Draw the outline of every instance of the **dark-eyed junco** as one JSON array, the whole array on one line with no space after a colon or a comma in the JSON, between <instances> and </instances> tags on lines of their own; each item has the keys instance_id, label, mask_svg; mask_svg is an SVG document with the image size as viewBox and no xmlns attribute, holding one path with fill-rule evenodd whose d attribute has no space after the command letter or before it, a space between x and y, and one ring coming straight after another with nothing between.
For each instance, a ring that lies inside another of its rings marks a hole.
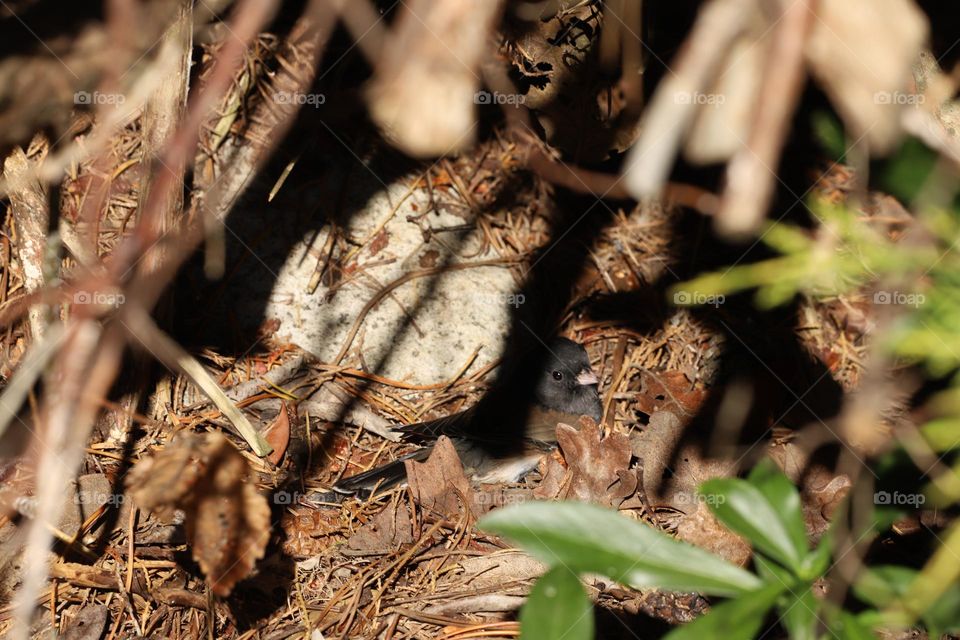
<instances>
[{"instance_id":1,"label":"dark-eyed junco","mask_svg":"<svg viewBox=\"0 0 960 640\"><path fill-rule=\"evenodd\" d=\"M556 426L561 422L576 426L581 415L600 420L602 407L598 391L598 378L592 369L585 348L567 338L558 338L548 346L534 384L522 385L512 384L508 375L474 408L448 417L400 428L407 441L419 443L424 446L394 461L340 481L332 489L339 494L366 493L375 488L388 488L406 480L404 460L425 460L432 450L432 443L441 435L450 436L467 473L479 482L515 482L537 466L539 459L556 443Z\"/></svg>"}]
</instances>

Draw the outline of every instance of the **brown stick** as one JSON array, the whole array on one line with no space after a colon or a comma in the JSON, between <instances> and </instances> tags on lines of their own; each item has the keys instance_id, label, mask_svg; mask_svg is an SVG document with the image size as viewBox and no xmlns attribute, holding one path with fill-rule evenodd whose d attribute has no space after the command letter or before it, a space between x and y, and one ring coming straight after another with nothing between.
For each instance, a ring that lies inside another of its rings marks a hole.
<instances>
[{"instance_id":1,"label":"brown stick","mask_svg":"<svg viewBox=\"0 0 960 640\"><path fill-rule=\"evenodd\" d=\"M49 222L49 201L46 187L34 177L34 170L24 151L17 146L4 161L4 174L10 189L9 196L18 240L16 244L17 252L24 278L26 291L30 293L40 291L44 285L44 268ZM42 339L46 322L46 305L39 303L31 306L28 311L29 325L34 341Z\"/></svg>"},{"instance_id":2,"label":"brown stick","mask_svg":"<svg viewBox=\"0 0 960 640\"><path fill-rule=\"evenodd\" d=\"M805 76L804 47L814 14L810 0L799 0L784 4L783 14L772 37L772 48L764 73L754 112L753 127L746 146L734 155L727 167L727 185L715 223L718 231L729 236L745 236L756 232L769 206L773 193L777 168L791 118L799 98Z\"/></svg>"},{"instance_id":3,"label":"brown stick","mask_svg":"<svg viewBox=\"0 0 960 640\"><path fill-rule=\"evenodd\" d=\"M44 580L49 533L37 524L40 520L56 521L61 507L59 497L68 477L72 476L79 464L102 397L106 395L118 372L126 338L123 328L115 323L104 331L92 317L96 310L85 309L93 304L79 307L67 326L67 346L62 350L56 390L44 398L43 423L48 439L38 470L38 491L40 507L44 516L31 524L25 557L29 560L17 601L20 623L17 637L26 639L32 606ZM127 273L136 267L146 248L152 246L159 237L157 221L189 158L195 148L200 124L230 84L236 70L243 60L243 52L272 14L276 3L247 0L235 8L231 29L231 37L224 46L209 84L193 101L184 122L163 153L157 178L143 208L143 216L132 237L124 241L115 253L109 271L114 282L123 282ZM148 289L147 295L129 296L128 301L151 310L170 277ZM161 267L150 276L169 272ZM184 260L189 251L189 246L179 258Z\"/></svg>"}]
</instances>

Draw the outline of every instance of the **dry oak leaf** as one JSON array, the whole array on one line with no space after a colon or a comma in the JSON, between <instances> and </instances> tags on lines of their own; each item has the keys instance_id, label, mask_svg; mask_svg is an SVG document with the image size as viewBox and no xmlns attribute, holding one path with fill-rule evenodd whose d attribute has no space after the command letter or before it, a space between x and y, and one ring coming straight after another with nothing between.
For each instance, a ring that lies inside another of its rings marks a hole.
<instances>
[{"instance_id":1,"label":"dry oak leaf","mask_svg":"<svg viewBox=\"0 0 960 640\"><path fill-rule=\"evenodd\" d=\"M77 614L69 619L59 635L62 640L99 640L102 636L105 628L109 613L108 605L90 604L83 606Z\"/></svg>"},{"instance_id":2,"label":"dry oak leaf","mask_svg":"<svg viewBox=\"0 0 960 640\"><path fill-rule=\"evenodd\" d=\"M677 533L680 539L715 553L735 564L742 565L750 558L750 546L741 538L717 522L706 503L698 493L699 485L712 478L732 477L736 475L736 461L731 458L707 458L697 443L683 441L685 423L673 413L662 410L651 415L649 423L640 434L631 439L635 455L643 460L642 490L651 506L660 509L666 507L674 511Z\"/></svg>"},{"instance_id":3,"label":"dry oak leaf","mask_svg":"<svg viewBox=\"0 0 960 640\"><path fill-rule=\"evenodd\" d=\"M820 540L831 524L834 512L844 501L852 485L850 478L845 474L837 474L821 460L815 460L800 446L792 442L771 444L768 450L769 457L774 460L792 482L799 487L805 523L808 535L815 544Z\"/></svg>"},{"instance_id":4,"label":"dry oak leaf","mask_svg":"<svg viewBox=\"0 0 960 640\"><path fill-rule=\"evenodd\" d=\"M263 432L264 437L273 450L266 458L272 465L278 465L282 459L289 445L290 439L290 429L291 417L290 412L293 411L293 420L296 420L295 410L287 408L287 403L281 401L279 414L266 428Z\"/></svg>"},{"instance_id":5,"label":"dry oak leaf","mask_svg":"<svg viewBox=\"0 0 960 640\"><path fill-rule=\"evenodd\" d=\"M408 506L405 502L394 501L351 535L346 545L352 550L368 552L389 552L402 545L406 545L414 542L413 521Z\"/></svg>"},{"instance_id":6,"label":"dry oak leaf","mask_svg":"<svg viewBox=\"0 0 960 640\"><path fill-rule=\"evenodd\" d=\"M569 468L570 480L566 485L565 498L616 506L635 493L639 483L635 472L630 470L632 452L628 436L621 433L611 433L603 437L599 426L591 419L581 418L581 430L562 423L557 428L558 442Z\"/></svg>"},{"instance_id":7,"label":"dry oak leaf","mask_svg":"<svg viewBox=\"0 0 960 640\"><path fill-rule=\"evenodd\" d=\"M185 525L188 543L213 592L219 596L227 596L237 582L248 576L257 560L263 557L270 533L270 511L266 499L249 480L247 462L230 442L219 432L204 434L180 434L164 449L137 464L130 473L127 484L134 498L141 507L163 513L179 509L185 513Z\"/></svg>"},{"instance_id":8,"label":"dry oak leaf","mask_svg":"<svg viewBox=\"0 0 960 640\"><path fill-rule=\"evenodd\" d=\"M444 514L458 514L462 505L466 505L472 512L474 502L472 489L454 445L448 437L441 435L426 461L420 462L409 460L405 462L409 488L415 500L423 507Z\"/></svg>"},{"instance_id":9,"label":"dry oak leaf","mask_svg":"<svg viewBox=\"0 0 960 640\"><path fill-rule=\"evenodd\" d=\"M681 415L695 415L706 400L706 391L699 386L692 384L682 371L668 371L660 373L644 371L641 378L641 390L636 399L636 409L652 416L655 412L666 411Z\"/></svg>"}]
</instances>

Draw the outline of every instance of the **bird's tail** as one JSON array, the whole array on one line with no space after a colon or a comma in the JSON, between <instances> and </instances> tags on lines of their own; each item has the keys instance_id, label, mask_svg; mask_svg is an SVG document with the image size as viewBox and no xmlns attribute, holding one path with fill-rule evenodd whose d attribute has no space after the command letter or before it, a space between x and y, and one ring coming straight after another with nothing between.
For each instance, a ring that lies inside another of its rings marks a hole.
<instances>
[{"instance_id":1,"label":"bird's tail","mask_svg":"<svg viewBox=\"0 0 960 640\"><path fill-rule=\"evenodd\" d=\"M343 479L332 487L333 491L339 494L368 496L374 489L381 490L388 489L404 482L407 478L405 464L406 460L422 461L428 458L431 448L422 448L405 455L393 461L353 476Z\"/></svg>"}]
</instances>

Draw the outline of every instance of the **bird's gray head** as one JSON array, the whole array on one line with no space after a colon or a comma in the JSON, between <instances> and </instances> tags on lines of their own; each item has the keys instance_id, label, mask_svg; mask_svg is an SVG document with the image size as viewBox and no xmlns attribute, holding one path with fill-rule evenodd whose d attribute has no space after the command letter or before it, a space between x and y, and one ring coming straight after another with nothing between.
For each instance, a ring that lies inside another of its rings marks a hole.
<instances>
[{"instance_id":1,"label":"bird's gray head","mask_svg":"<svg viewBox=\"0 0 960 640\"><path fill-rule=\"evenodd\" d=\"M593 371L586 351L582 345L565 338L559 338L549 345L545 362L536 386L536 397L539 404L549 409L579 415L585 415L599 421L602 414L602 407L598 391L599 380Z\"/></svg>"}]
</instances>

